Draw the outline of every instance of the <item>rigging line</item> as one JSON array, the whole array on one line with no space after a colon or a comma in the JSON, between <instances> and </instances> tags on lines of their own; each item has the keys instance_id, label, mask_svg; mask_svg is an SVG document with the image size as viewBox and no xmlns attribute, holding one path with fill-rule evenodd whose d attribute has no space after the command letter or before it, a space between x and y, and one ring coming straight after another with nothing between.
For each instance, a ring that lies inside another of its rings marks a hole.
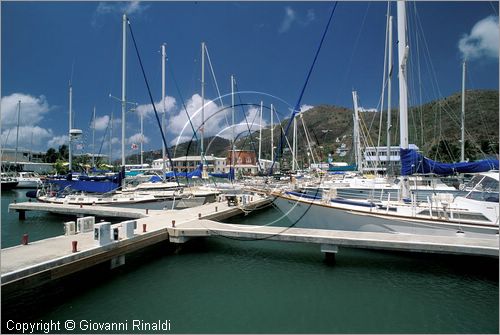
<instances>
[{"instance_id":1,"label":"rigging line","mask_svg":"<svg viewBox=\"0 0 500 335\"><path fill-rule=\"evenodd\" d=\"M378 134L377 147L381 146L380 145L382 126L383 116L384 100L385 96L386 80L388 61L387 59L388 55L389 28L390 14L390 1L387 2L386 26L385 40L384 55L384 60L382 86L381 101L380 106L379 129ZM378 149L377 151L377 157L378 155Z\"/></svg>"},{"instance_id":2,"label":"rigging line","mask_svg":"<svg viewBox=\"0 0 500 335\"><path fill-rule=\"evenodd\" d=\"M311 145L310 135L308 130L305 124L305 121L303 117L303 114L301 114L300 118L302 122L304 130L305 135L309 149L310 152L312 157L313 163L316 164L316 161L314 157L315 153L318 157L319 160L319 155L314 151Z\"/></svg>"},{"instance_id":3,"label":"rigging line","mask_svg":"<svg viewBox=\"0 0 500 335\"><path fill-rule=\"evenodd\" d=\"M423 108L422 103L423 105L422 90L422 85L418 85L419 91L419 105L418 109L420 113L420 128L421 135L420 137L421 141L421 145L423 148L425 141L423 123ZM417 57L417 66L418 82L421 83L422 81L421 74L421 70L420 57ZM416 46L417 50L420 50L419 45L419 38L416 38ZM414 10L416 14L414 15L417 15L417 10L415 2L414 5ZM418 29L416 34L418 35Z\"/></svg>"},{"instance_id":4,"label":"rigging line","mask_svg":"<svg viewBox=\"0 0 500 335\"><path fill-rule=\"evenodd\" d=\"M212 78L217 91L219 102L220 100L221 106L222 107L224 107L224 103L223 103L220 91L218 85L214 70L212 65L210 57L206 44L204 45L207 56L207 57L212 75ZM224 114L225 119L226 121L226 125L229 126L229 124L227 116L227 110Z\"/></svg>"},{"instance_id":5,"label":"rigging line","mask_svg":"<svg viewBox=\"0 0 500 335\"><path fill-rule=\"evenodd\" d=\"M299 113L298 117L299 117L302 123L307 144L309 152L311 153L313 159L313 163L316 163L314 157L314 153L311 146L310 141L308 134L307 128L303 117L303 113ZM297 148L298 150L298 147Z\"/></svg>"},{"instance_id":6,"label":"rigging line","mask_svg":"<svg viewBox=\"0 0 500 335\"><path fill-rule=\"evenodd\" d=\"M198 141L197 134L189 114L186 106L185 101L180 90L176 79L173 70L172 66L170 66L170 62L168 61L167 60L167 64L170 74L171 74L174 85L181 100L183 108L188 118L191 128L192 129L194 138Z\"/></svg>"},{"instance_id":7,"label":"rigging line","mask_svg":"<svg viewBox=\"0 0 500 335\"><path fill-rule=\"evenodd\" d=\"M100 153L101 155L103 144L104 146L104 141L106 137L109 127L109 121L108 124L106 128L105 129L104 133L102 137L101 143L98 153L98 161L100 158Z\"/></svg>"},{"instance_id":8,"label":"rigging line","mask_svg":"<svg viewBox=\"0 0 500 335\"><path fill-rule=\"evenodd\" d=\"M369 1L366 8L356 39L353 47L352 50L346 70L344 75L342 84L346 83L346 79L349 75L352 67L352 61L356 52L359 42L360 37L363 30L364 26L370 6L371 6L371 2Z\"/></svg>"},{"instance_id":9,"label":"rigging line","mask_svg":"<svg viewBox=\"0 0 500 335\"><path fill-rule=\"evenodd\" d=\"M274 112L276 116L278 121L279 127L282 133L284 130L280 117L279 116L279 115L276 110ZM288 139L288 137L285 137L286 142L287 142L288 148L291 152L292 151L292 147Z\"/></svg>"},{"instance_id":10,"label":"rigging line","mask_svg":"<svg viewBox=\"0 0 500 335\"><path fill-rule=\"evenodd\" d=\"M338 3L336 0L333 7L328 21L319 44L317 49L312 63L310 67L305 81L294 109L286 127L285 134L287 134L292 123L293 119L297 113L300 109L300 104L304 93L313 70L315 64L322 46L327 33ZM274 158L269 171L269 174L272 174L273 168L277 157L279 157L279 153L282 149L283 135L280 137L279 148L277 152L277 156Z\"/></svg>"},{"instance_id":11,"label":"rigging line","mask_svg":"<svg viewBox=\"0 0 500 335\"><path fill-rule=\"evenodd\" d=\"M248 122L245 111L243 107L243 103L240 94L237 94L238 98L240 102L240 106L243 112L244 117L248 132L249 132L250 139L250 143L253 148L253 150L257 157L257 154L257 150L255 146L255 142L250 128ZM261 165L257 158L258 165L258 169L260 172L261 168ZM239 91L237 82L235 81L236 90L237 92ZM256 115L257 117L257 112L255 116L254 115L254 119L252 122L252 126L254 123Z\"/></svg>"},{"instance_id":12,"label":"rigging line","mask_svg":"<svg viewBox=\"0 0 500 335\"><path fill-rule=\"evenodd\" d=\"M492 1L489 1L489 3L494 12L497 17L498 15L498 14L497 10L493 4Z\"/></svg>"},{"instance_id":13,"label":"rigging line","mask_svg":"<svg viewBox=\"0 0 500 335\"><path fill-rule=\"evenodd\" d=\"M161 122L155 105L146 75L142 62L137 45L135 39L131 25L130 20L127 19L128 26L129 28L139 62L143 76L148 92L152 107L155 113L156 120L159 127L162 139L165 146L167 155L169 160L170 166L173 167L173 164L169 149L168 148L163 130L161 126ZM173 170L176 181L179 187L180 185L175 170Z\"/></svg>"}]
</instances>

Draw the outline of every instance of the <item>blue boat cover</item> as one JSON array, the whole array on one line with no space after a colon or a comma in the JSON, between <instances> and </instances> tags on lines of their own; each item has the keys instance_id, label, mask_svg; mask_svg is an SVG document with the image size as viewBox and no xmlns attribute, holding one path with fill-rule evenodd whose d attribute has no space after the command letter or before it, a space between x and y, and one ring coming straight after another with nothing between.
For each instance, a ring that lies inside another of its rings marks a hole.
<instances>
[{"instance_id":1,"label":"blue boat cover","mask_svg":"<svg viewBox=\"0 0 500 335\"><path fill-rule=\"evenodd\" d=\"M82 191L92 193L106 193L118 189L120 186L120 184L109 181L102 181L80 180L59 180L55 179L53 180L47 180L47 182L58 185L60 190L61 190L69 186L72 190L77 191Z\"/></svg>"},{"instance_id":2,"label":"blue boat cover","mask_svg":"<svg viewBox=\"0 0 500 335\"><path fill-rule=\"evenodd\" d=\"M234 180L234 168L231 167L229 173L212 173L208 174L212 177L217 178L225 178L230 180Z\"/></svg>"},{"instance_id":3,"label":"blue boat cover","mask_svg":"<svg viewBox=\"0 0 500 335\"><path fill-rule=\"evenodd\" d=\"M202 170L203 166L204 165L200 164L197 169L191 172L177 172L171 171L166 173L165 175L167 178L171 178L176 176L182 178L191 178L196 177L201 178L202 174Z\"/></svg>"},{"instance_id":4,"label":"blue boat cover","mask_svg":"<svg viewBox=\"0 0 500 335\"><path fill-rule=\"evenodd\" d=\"M445 163L437 162L423 156L414 149L404 149L400 148L401 166L401 175L405 176L417 173L425 174L450 175L457 173L476 173L499 169L499 159L487 159L471 162Z\"/></svg>"},{"instance_id":5,"label":"blue boat cover","mask_svg":"<svg viewBox=\"0 0 500 335\"><path fill-rule=\"evenodd\" d=\"M112 176L90 176L82 175L77 178L79 179L74 179L71 173L64 177L62 176L56 176L46 179L46 183L56 184L61 191L67 187L75 191L80 191L92 193L105 193L113 191L117 189L121 186L125 173L123 168L121 171Z\"/></svg>"}]
</instances>

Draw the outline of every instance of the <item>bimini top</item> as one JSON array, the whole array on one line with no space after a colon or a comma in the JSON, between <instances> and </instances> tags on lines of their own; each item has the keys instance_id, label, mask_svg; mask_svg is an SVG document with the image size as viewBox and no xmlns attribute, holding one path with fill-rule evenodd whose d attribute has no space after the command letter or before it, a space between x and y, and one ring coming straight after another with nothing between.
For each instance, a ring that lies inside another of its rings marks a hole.
<instances>
[{"instance_id":1,"label":"bimini top","mask_svg":"<svg viewBox=\"0 0 500 335\"><path fill-rule=\"evenodd\" d=\"M476 173L499 169L499 161L496 159L487 159L471 162L445 163L437 162L425 157L413 149L404 149L400 148L401 166L401 175L410 175L418 173L425 174L435 174L444 176L459 173Z\"/></svg>"}]
</instances>

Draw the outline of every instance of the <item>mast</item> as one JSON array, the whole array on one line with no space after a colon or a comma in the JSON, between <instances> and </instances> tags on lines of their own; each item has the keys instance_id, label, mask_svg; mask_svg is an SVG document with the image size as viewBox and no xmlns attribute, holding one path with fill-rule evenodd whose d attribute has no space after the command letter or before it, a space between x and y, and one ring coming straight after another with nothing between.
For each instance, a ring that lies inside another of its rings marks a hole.
<instances>
[{"instance_id":1,"label":"mast","mask_svg":"<svg viewBox=\"0 0 500 335\"><path fill-rule=\"evenodd\" d=\"M296 116L294 116L293 121L293 132L292 151L292 171L295 172L296 170L296 157L297 137L297 120Z\"/></svg>"},{"instance_id":2,"label":"mast","mask_svg":"<svg viewBox=\"0 0 500 335\"><path fill-rule=\"evenodd\" d=\"M127 19L126 14L123 14L122 23L122 96L121 100L122 114L122 141L121 145L122 161L122 166L125 166L125 135L126 129L125 125L126 103L126 27Z\"/></svg>"},{"instance_id":3,"label":"mast","mask_svg":"<svg viewBox=\"0 0 500 335\"><path fill-rule=\"evenodd\" d=\"M357 91L352 91L353 103L354 107L353 124L353 142L355 155L355 159L358 171L362 171L361 147L360 139L359 122L359 113L358 100Z\"/></svg>"},{"instance_id":4,"label":"mast","mask_svg":"<svg viewBox=\"0 0 500 335\"><path fill-rule=\"evenodd\" d=\"M463 64L462 79L462 94L461 115L461 162L465 162L465 85L466 67L466 63L464 60Z\"/></svg>"},{"instance_id":5,"label":"mast","mask_svg":"<svg viewBox=\"0 0 500 335\"><path fill-rule=\"evenodd\" d=\"M201 149L200 151L202 164L203 166L203 171L205 167L204 146L204 126L205 118L204 120L205 88L205 77L204 79L205 71L204 72L205 63L204 65L205 59L205 42L202 42L201 47L202 54L202 58L201 89L202 100L201 113L201 129L200 127L201 133Z\"/></svg>"},{"instance_id":6,"label":"mast","mask_svg":"<svg viewBox=\"0 0 500 335\"><path fill-rule=\"evenodd\" d=\"M162 105L163 109L162 120L162 127L164 134L166 133L165 124L166 113L165 104L165 72L166 50L166 45L164 42L161 47L162 51ZM162 143L162 147L163 169L163 175L165 178L166 168L166 160L165 162L166 154L166 150L165 143Z\"/></svg>"},{"instance_id":7,"label":"mast","mask_svg":"<svg viewBox=\"0 0 500 335\"><path fill-rule=\"evenodd\" d=\"M96 112L96 108L94 105L93 112L93 126L92 143L92 167L95 167L95 126Z\"/></svg>"},{"instance_id":8,"label":"mast","mask_svg":"<svg viewBox=\"0 0 500 335\"><path fill-rule=\"evenodd\" d=\"M271 159L275 158L274 157L274 132L273 115L273 104L271 104L271 109L270 107L271 115L270 121L271 125Z\"/></svg>"},{"instance_id":9,"label":"mast","mask_svg":"<svg viewBox=\"0 0 500 335\"><path fill-rule=\"evenodd\" d=\"M112 144L113 126L113 111L111 111L109 125L109 131L110 129L109 138L109 164L112 165Z\"/></svg>"},{"instance_id":10,"label":"mast","mask_svg":"<svg viewBox=\"0 0 500 335\"><path fill-rule=\"evenodd\" d=\"M235 117L234 98L234 75L231 75L231 89L232 109L232 145L231 162L230 166L234 169L235 159Z\"/></svg>"},{"instance_id":11,"label":"mast","mask_svg":"<svg viewBox=\"0 0 500 335\"><path fill-rule=\"evenodd\" d=\"M29 160L30 162L32 161L33 151L33 131L31 134L30 152Z\"/></svg>"},{"instance_id":12,"label":"mast","mask_svg":"<svg viewBox=\"0 0 500 335\"><path fill-rule=\"evenodd\" d=\"M392 126L391 117L391 108L392 86L392 78L393 62L392 58L393 54L392 41L392 26L393 18L391 15L389 18L389 35L388 42L389 46L388 57L388 62L389 66L388 71L388 88L387 111L387 144L386 167L386 175L392 174L392 168L391 153L391 130Z\"/></svg>"},{"instance_id":13,"label":"mast","mask_svg":"<svg viewBox=\"0 0 500 335\"><path fill-rule=\"evenodd\" d=\"M15 161L17 165L18 159L18 146L19 130L20 116L21 102L19 99L18 104L17 122L16 143L15 156Z\"/></svg>"},{"instance_id":14,"label":"mast","mask_svg":"<svg viewBox=\"0 0 500 335\"><path fill-rule=\"evenodd\" d=\"M144 140L143 127L143 114L144 113L140 112L140 124L141 132L140 149L140 158L141 170L143 167L143 144Z\"/></svg>"},{"instance_id":15,"label":"mast","mask_svg":"<svg viewBox=\"0 0 500 335\"><path fill-rule=\"evenodd\" d=\"M262 167L261 160L262 142L262 119L263 107L263 103L261 100L260 109L259 134L259 146L258 157L259 171Z\"/></svg>"},{"instance_id":16,"label":"mast","mask_svg":"<svg viewBox=\"0 0 500 335\"><path fill-rule=\"evenodd\" d=\"M71 132L72 126L72 85L70 81L69 86L69 145L68 149L69 157L69 164L68 168L70 173L72 170L72 136Z\"/></svg>"},{"instance_id":17,"label":"mast","mask_svg":"<svg viewBox=\"0 0 500 335\"><path fill-rule=\"evenodd\" d=\"M408 116L407 87L406 68L409 49L406 40L406 19L405 2L400 0L397 3L397 12L398 44L399 72L399 96L400 118L400 149L409 149L408 134ZM401 198L409 198L409 189L407 177L403 177Z\"/></svg>"}]
</instances>

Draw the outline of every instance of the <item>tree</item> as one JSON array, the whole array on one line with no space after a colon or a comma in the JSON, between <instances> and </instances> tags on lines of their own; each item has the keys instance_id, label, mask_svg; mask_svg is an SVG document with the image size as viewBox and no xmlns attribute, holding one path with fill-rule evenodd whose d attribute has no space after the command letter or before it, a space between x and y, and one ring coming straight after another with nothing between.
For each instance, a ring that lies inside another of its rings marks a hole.
<instances>
[{"instance_id":1,"label":"tree","mask_svg":"<svg viewBox=\"0 0 500 335\"><path fill-rule=\"evenodd\" d=\"M58 154L54 148L49 148L46 153L44 158L44 162L49 163L55 163L58 157Z\"/></svg>"},{"instance_id":2,"label":"tree","mask_svg":"<svg viewBox=\"0 0 500 335\"><path fill-rule=\"evenodd\" d=\"M64 145L59 146L59 150L58 151L59 155L59 159L68 160L69 158L69 150L67 145L66 144L62 144Z\"/></svg>"}]
</instances>

